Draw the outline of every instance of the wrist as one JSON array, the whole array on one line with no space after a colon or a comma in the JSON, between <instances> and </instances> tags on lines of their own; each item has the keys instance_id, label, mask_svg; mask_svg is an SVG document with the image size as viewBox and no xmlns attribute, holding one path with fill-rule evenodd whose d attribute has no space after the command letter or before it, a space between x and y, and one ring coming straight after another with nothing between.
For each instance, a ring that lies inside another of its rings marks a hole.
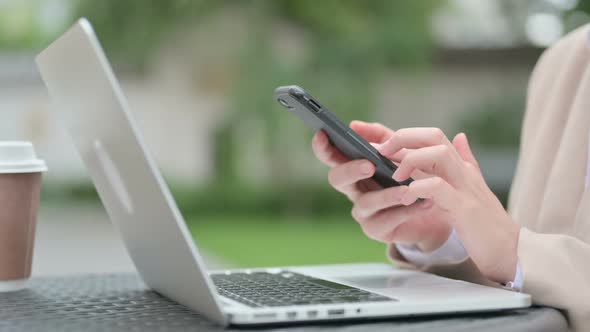
<instances>
[{"instance_id":1,"label":"wrist","mask_svg":"<svg viewBox=\"0 0 590 332\"><path fill-rule=\"evenodd\" d=\"M504 283L511 281L513 281L517 271L518 261L518 242L520 230L520 225L519 227L515 222L509 231L510 234L509 237L511 245L509 246L510 250L508 253L507 264L505 271L506 271L503 282Z\"/></svg>"},{"instance_id":2,"label":"wrist","mask_svg":"<svg viewBox=\"0 0 590 332\"><path fill-rule=\"evenodd\" d=\"M505 240L505 249L500 257L497 258L500 266L497 275L491 274L489 279L500 283L505 284L514 280L517 271L518 261L518 243L520 228L516 223L512 223L507 229Z\"/></svg>"},{"instance_id":3,"label":"wrist","mask_svg":"<svg viewBox=\"0 0 590 332\"><path fill-rule=\"evenodd\" d=\"M420 242L416 243L416 247L421 251L425 253L433 252L438 249L445 244L448 240L451 234L452 230L450 227L449 229L442 233Z\"/></svg>"}]
</instances>

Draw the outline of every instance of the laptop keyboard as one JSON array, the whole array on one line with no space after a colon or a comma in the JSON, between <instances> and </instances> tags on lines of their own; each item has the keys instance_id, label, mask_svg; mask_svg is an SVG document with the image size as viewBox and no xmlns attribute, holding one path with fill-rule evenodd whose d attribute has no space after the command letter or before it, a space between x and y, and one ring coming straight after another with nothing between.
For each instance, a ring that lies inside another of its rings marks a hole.
<instances>
[{"instance_id":1,"label":"laptop keyboard","mask_svg":"<svg viewBox=\"0 0 590 332\"><path fill-rule=\"evenodd\" d=\"M245 273L215 274L211 275L220 295L252 307L270 307L300 305L327 304L342 303L365 302L398 301L397 300L352 287L287 271L282 271L278 273L261 272Z\"/></svg>"}]
</instances>

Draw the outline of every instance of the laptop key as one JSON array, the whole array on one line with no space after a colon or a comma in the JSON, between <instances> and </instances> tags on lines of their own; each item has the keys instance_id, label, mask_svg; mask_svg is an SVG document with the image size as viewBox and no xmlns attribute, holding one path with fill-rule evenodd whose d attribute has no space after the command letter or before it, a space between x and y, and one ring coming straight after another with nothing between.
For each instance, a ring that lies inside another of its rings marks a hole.
<instances>
[{"instance_id":1,"label":"laptop key","mask_svg":"<svg viewBox=\"0 0 590 332\"><path fill-rule=\"evenodd\" d=\"M361 302L396 301L389 298L352 287L325 280L314 278L288 271L282 271L278 273L261 272L245 273L215 274L211 276L221 295L249 306L256 307L269 307L299 305L341 303Z\"/></svg>"}]
</instances>

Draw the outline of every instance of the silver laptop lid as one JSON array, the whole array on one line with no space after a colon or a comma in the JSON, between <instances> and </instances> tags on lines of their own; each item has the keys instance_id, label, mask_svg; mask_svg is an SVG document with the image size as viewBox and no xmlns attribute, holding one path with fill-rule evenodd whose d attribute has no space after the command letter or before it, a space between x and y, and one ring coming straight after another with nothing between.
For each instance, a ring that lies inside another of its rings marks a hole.
<instances>
[{"instance_id":1,"label":"silver laptop lid","mask_svg":"<svg viewBox=\"0 0 590 332\"><path fill-rule=\"evenodd\" d=\"M139 273L148 286L162 294L222 324L227 322L220 305L219 299L188 229L159 170L147 150L139 132L128 109L127 102L89 22L81 18L62 36L37 56L37 63L54 105L55 113L65 125L77 149L87 168L110 218L119 230L129 253Z\"/></svg>"}]
</instances>

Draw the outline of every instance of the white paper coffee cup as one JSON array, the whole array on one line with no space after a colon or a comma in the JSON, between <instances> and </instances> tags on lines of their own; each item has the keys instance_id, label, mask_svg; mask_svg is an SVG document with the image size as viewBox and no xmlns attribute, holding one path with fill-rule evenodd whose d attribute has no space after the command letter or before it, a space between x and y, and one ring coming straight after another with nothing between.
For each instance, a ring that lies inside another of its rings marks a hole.
<instances>
[{"instance_id":1,"label":"white paper coffee cup","mask_svg":"<svg viewBox=\"0 0 590 332\"><path fill-rule=\"evenodd\" d=\"M30 276L32 263L37 215L42 172L48 171L44 161L37 158L32 143L15 141L5 142L0 142L0 292L15 291L26 287L26 283Z\"/></svg>"},{"instance_id":2,"label":"white paper coffee cup","mask_svg":"<svg viewBox=\"0 0 590 332\"><path fill-rule=\"evenodd\" d=\"M47 167L45 161L37 158L32 142L22 141L0 141L0 174L13 173L30 173L43 172L47 171Z\"/></svg>"}]
</instances>

